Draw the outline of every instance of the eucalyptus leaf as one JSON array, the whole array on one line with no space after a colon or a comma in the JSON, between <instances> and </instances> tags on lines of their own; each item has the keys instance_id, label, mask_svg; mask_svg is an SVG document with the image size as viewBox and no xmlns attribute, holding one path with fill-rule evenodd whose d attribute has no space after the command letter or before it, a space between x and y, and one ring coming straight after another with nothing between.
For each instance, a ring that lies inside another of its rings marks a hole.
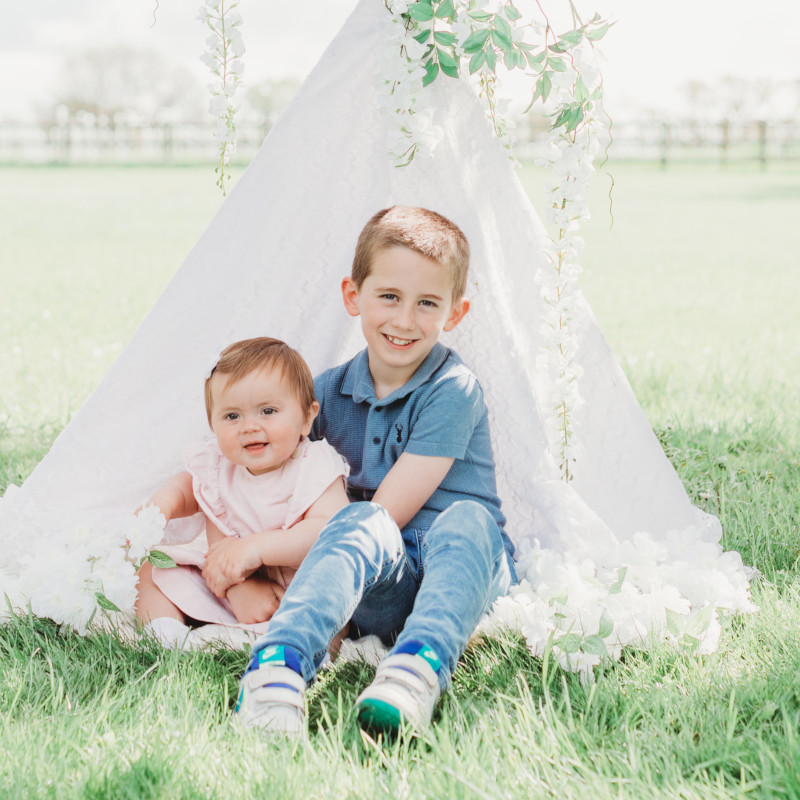
<instances>
[{"instance_id":1,"label":"eucalyptus leaf","mask_svg":"<svg viewBox=\"0 0 800 800\"><path fill-rule=\"evenodd\" d=\"M432 59L426 62L425 67L426 73L423 79L423 87L427 86L435 80L439 72L439 64Z\"/></svg>"},{"instance_id":2,"label":"eucalyptus leaf","mask_svg":"<svg viewBox=\"0 0 800 800\"><path fill-rule=\"evenodd\" d=\"M712 603L700 610L693 613L689 618L685 627L686 633L692 636L700 636L706 632L713 619L715 607Z\"/></svg>"},{"instance_id":3,"label":"eucalyptus leaf","mask_svg":"<svg viewBox=\"0 0 800 800\"><path fill-rule=\"evenodd\" d=\"M416 40L421 43L425 43L425 41L429 38L431 33L431 29L426 29L412 38Z\"/></svg>"},{"instance_id":4,"label":"eucalyptus leaf","mask_svg":"<svg viewBox=\"0 0 800 800\"><path fill-rule=\"evenodd\" d=\"M494 23L495 27L494 29L510 42L513 38L511 26L506 19L498 15L495 18Z\"/></svg>"},{"instance_id":5,"label":"eucalyptus leaf","mask_svg":"<svg viewBox=\"0 0 800 800\"><path fill-rule=\"evenodd\" d=\"M604 610L600 617L598 635L604 639L612 634L614 625L613 620L608 616L606 611Z\"/></svg>"},{"instance_id":6,"label":"eucalyptus leaf","mask_svg":"<svg viewBox=\"0 0 800 800\"><path fill-rule=\"evenodd\" d=\"M486 50L486 63L490 70L494 71L496 67L497 56L493 48L490 45Z\"/></svg>"},{"instance_id":7,"label":"eucalyptus leaf","mask_svg":"<svg viewBox=\"0 0 800 800\"><path fill-rule=\"evenodd\" d=\"M574 93L574 97L576 101L582 104L586 102L589 98L589 94L583 79L579 76L576 81Z\"/></svg>"},{"instance_id":8,"label":"eucalyptus leaf","mask_svg":"<svg viewBox=\"0 0 800 800\"><path fill-rule=\"evenodd\" d=\"M521 18L522 14L511 4L505 5L505 11L506 15L510 20L515 21Z\"/></svg>"},{"instance_id":9,"label":"eucalyptus leaf","mask_svg":"<svg viewBox=\"0 0 800 800\"><path fill-rule=\"evenodd\" d=\"M485 22L490 20L492 16L491 14L484 12L477 11L469 12L469 16L473 19L479 22Z\"/></svg>"},{"instance_id":10,"label":"eucalyptus leaf","mask_svg":"<svg viewBox=\"0 0 800 800\"><path fill-rule=\"evenodd\" d=\"M570 633L555 640L553 644L561 649L564 653L569 654L576 652L580 649L581 643L581 638L578 634Z\"/></svg>"},{"instance_id":11,"label":"eucalyptus leaf","mask_svg":"<svg viewBox=\"0 0 800 800\"><path fill-rule=\"evenodd\" d=\"M529 51L526 51L525 56L529 64L532 68L536 69L540 68L545 58L545 53L541 52L534 54Z\"/></svg>"},{"instance_id":12,"label":"eucalyptus leaf","mask_svg":"<svg viewBox=\"0 0 800 800\"><path fill-rule=\"evenodd\" d=\"M434 15L441 20L447 18L452 20L455 19L456 13L452 0L445 0L441 2Z\"/></svg>"},{"instance_id":13,"label":"eucalyptus leaf","mask_svg":"<svg viewBox=\"0 0 800 800\"><path fill-rule=\"evenodd\" d=\"M419 1L408 7L407 14L413 19L417 21L430 21L433 17L433 10L430 3L425 3L424 0L419 0Z\"/></svg>"},{"instance_id":14,"label":"eucalyptus leaf","mask_svg":"<svg viewBox=\"0 0 800 800\"><path fill-rule=\"evenodd\" d=\"M592 635L585 638L582 647L583 652L604 658L608 656L608 652L604 640L598 635Z\"/></svg>"},{"instance_id":15,"label":"eucalyptus leaf","mask_svg":"<svg viewBox=\"0 0 800 800\"><path fill-rule=\"evenodd\" d=\"M151 564L156 567L169 569L177 566L175 561L168 555L161 551L153 550L148 554L148 559Z\"/></svg>"},{"instance_id":16,"label":"eucalyptus leaf","mask_svg":"<svg viewBox=\"0 0 800 800\"><path fill-rule=\"evenodd\" d=\"M436 52L441 70L447 75L451 77L458 77L458 61L452 56L445 51L437 48Z\"/></svg>"},{"instance_id":17,"label":"eucalyptus leaf","mask_svg":"<svg viewBox=\"0 0 800 800\"><path fill-rule=\"evenodd\" d=\"M546 64L551 69L556 72L562 72L566 71L567 66L565 61L561 58L555 57L548 57Z\"/></svg>"},{"instance_id":18,"label":"eucalyptus leaf","mask_svg":"<svg viewBox=\"0 0 800 800\"><path fill-rule=\"evenodd\" d=\"M563 126L565 127L565 132L568 133L575 129L582 119L582 111L580 108L580 119L576 114L576 110L575 106L568 106L563 108L552 125L553 129Z\"/></svg>"},{"instance_id":19,"label":"eucalyptus leaf","mask_svg":"<svg viewBox=\"0 0 800 800\"><path fill-rule=\"evenodd\" d=\"M560 43L572 46L579 44L583 37L584 33L583 28L580 28L561 35L559 38Z\"/></svg>"},{"instance_id":20,"label":"eucalyptus leaf","mask_svg":"<svg viewBox=\"0 0 800 800\"><path fill-rule=\"evenodd\" d=\"M471 32L465 41L463 46L465 53L469 54L482 50L488 38L490 33L487 28Z\"/></svg>"},{"instance_id":21,"label":"eucalyptus leaf","mask_svg":"<svg viewBox=\"0 0 800 800\"><path fill-rule=\"evenodd\" d=\"M586 31L586 37L592 41L596 41L604 37L613 23L607 23L598 28L591 29Z\"/></svg>"},{"instance_id":22,"label":"eucalyptus leaf","mask_svg":"<svg viewBox=\"0 0 800 800\"><path fill-rule=\"evenodd\" d=\"M626 576L628 568L627 567L623 567L617 570L617 581L609 587L609 594L616 594L620 592Z\"/></svg>"},{"instance_id":23,"label":"eucalyptus leaf","mask_svg":"<svg viewBox=\"0 0 800 800\"><path fill-rule=\"evenodd\" d=\"M517 58L518 54L514 49L505 51L504 56L504 61L505 65L508 70L513 70L517 65ZM523 67L524 65L524 56L523 58Z\"/></svg>"},{"instance_id":24,"label":"eucalyptus leaf","mask_svg":"<svg viewBox=\"0 0 800 800\"><path fill-rule=\"evenodd\" d=\"M480 50L472 55L469 64L469 70L470 74L473 74L481 68L486 62L486 55L484 51Z\"/></svg>"},{"instance_id":25,"label":"eucalyptus leaf","mask_svg":"<svg viewBox=\"0 0 800 800\"><path fill-rule=\"evenodd\" d=\"M512 40L509 29L507 33L498 27L491 31L491 37L494 44L502 50L506 51L512 48Z\"/></svg>"},{"instance_id":26,"label":"eucalyptus leaf","mask_svg":"<svg viewBox=\"0 0 800 800\"><path fill-rule=\"evenodd\" d=\"M108 611L121 612L121 609L119 608L102 593L98 591L95 594L95 596L98 606Z\"/></svg>"},{"instance_id":27,"label":"eucalyptus leaf","mask_svg":"<svg viewBox=\"0 0 800 800\"><path fill-rule=\"evenodd\" d=\"M698 648L700 644L700 640L688 634L684 634L679 641L679 644L682 650L689 653L694 653Z\"/></svg>"},{"instance_id":28,"label":"eucalyptus leaf","mask_svg":"<svg viewBox=\"0 0 800 800\"><path fill-rule=\"evenodd\" d=\"M665 611L667 631L675 637L680 637L682 626L681 616L671 609L667 608Z\"/></svg>"},{"instance_id":29,"label":"eucalyptus leaf","mask_svg":"<svg viewBox=\"0 0 800 800\"><path fill-rule=\"evenodd\" d=\"M449 32L445 31L436 31L434 35L436 42L443 45L448 47L452 46L456 43L457 39L455 35Z\"/></svg>"}]
</instances>

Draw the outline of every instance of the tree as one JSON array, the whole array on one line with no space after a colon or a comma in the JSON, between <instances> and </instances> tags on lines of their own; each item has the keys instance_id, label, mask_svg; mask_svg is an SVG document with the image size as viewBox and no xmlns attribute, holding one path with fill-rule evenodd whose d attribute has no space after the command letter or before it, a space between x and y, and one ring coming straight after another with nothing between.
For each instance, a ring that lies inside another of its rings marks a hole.
<instances>
[{"instance_id":1,"label":"tree","mask_svg":"<svg viewBox=\"0 0 800 800\"><path fill-rule=\"evenodd\" d=\"M186 70L153 51L121 47L110 48L106 47L86 50L72 54L65 59L60 84L55 93L52 112L59 107L67 108L70 118L83 111L107 119L111 125L120 114L137 116L151 121L165 117L182 119L201 119L204 113L204 93L199 81Z\"/></svg>"}]
</instances>

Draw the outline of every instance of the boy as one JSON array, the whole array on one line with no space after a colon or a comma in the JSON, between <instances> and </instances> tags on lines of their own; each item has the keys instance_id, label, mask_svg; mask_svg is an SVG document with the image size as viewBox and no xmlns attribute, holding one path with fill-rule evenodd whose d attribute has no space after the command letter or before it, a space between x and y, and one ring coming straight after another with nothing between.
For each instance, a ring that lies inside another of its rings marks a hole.
<instances>
[{"instance_id":1,"label":"boy","mask_svg":"<svg viewBox=\"0 0 800 800\"><path fill-rule=\"evenodd\" d=\"M352 504L332 517L300 567L270 623L269 632L256 643L241 684L236 712L241 722L272 732L298 733L303 727L303 694L329 648L332 638L350 621L350 637L377 634L392 649L379 666L374 681L356 700L360 724L395 731L405 720L419 730L429 723L435 702L446 687L478 619L514 581L513 546L503 530L504 520L497 495L486 407L478 382L455 354L438 342L441 332L455 329L470 308L465 293L469 256L469 245L460 229L443 216L422 208L394 207L376 213L359 236L351 275L342 280L342 293L347 313L359 317L368 347L349 362L324 372L315 380L315 393L321 407L310 436L327 439L352 466L347 491Z\"/></svg>"}]
</instances>

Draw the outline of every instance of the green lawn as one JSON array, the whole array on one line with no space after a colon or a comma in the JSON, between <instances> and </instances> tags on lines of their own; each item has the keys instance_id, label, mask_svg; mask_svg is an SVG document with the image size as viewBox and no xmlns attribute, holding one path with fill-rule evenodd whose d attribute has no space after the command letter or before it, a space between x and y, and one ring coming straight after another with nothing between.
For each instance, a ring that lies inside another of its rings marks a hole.
<instances>
[{"instance_id":1,"label":"green lawn","mask_svg":"<svg viewBox=\"0 0 800 800\"><path fill-rule=\"evenodd\" d=\"M231 726L229 711L243 653L176 654L98 634L82 639L41 620L16 619L0 628L0 797L105 798L379 797L440 798L800 798L800 545L800 425L798 421L800 329L796 311L800 287L800 168L679 168L621 165L614 169L613 228L609 231L608 179L600 175L594 187L594 220L587 226L584 289L604 332L617 353L654 427L694 501L721 517L727 547L735 547L764 574L752 589L761 613L728 621L717 654L699 659L656 644L600 669L592 686L531 657L517 639L491 640L468 651L430 734L418 740L376 743L360 734L349 708L371 670L360 664L340 664L321 679L310 696L311 739L308 743L264 742ZM107 369L220 204L211 169L0 169L4 192L0 200L0 375L0 487L23 480L56 433ZM521 174L535 202L541 202L541 173L529 168Z\"/></svg>"}]
</instances>

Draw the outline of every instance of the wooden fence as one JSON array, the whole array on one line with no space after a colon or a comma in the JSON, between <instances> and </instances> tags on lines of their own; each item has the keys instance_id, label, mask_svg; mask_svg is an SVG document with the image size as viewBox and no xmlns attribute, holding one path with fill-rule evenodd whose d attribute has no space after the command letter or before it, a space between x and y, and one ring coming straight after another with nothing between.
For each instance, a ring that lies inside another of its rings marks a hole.
<instances>
[{"instance_id":1,"label":"wooden fence","mask_svg":"<svg viewBox=\"0 0 800 800\"><path fill-rule=\"evenodd\" d=\"M50 126L0 123L0 164L48 164L61 165L84 164L151 164L155 165L213 163L216 159L216 147L213 136L213 123L132 124L102 125L86 120ZM716 162L720 164L751 162L766 167L767 163L800 160L800 122L794 120L705 122L696 120L670 121L645 120L615 123L612 129L613 143L610 153L614 160L637 160L660 163L665 168L672 164L690 161ZM544 154L546 135L545 121L525 118L516 128L517 152L522 160L534 159ZM236 160L246 164L259 148L270 127L264 123L244 122L239 125Z\"/></svg>"}]
</instances>

